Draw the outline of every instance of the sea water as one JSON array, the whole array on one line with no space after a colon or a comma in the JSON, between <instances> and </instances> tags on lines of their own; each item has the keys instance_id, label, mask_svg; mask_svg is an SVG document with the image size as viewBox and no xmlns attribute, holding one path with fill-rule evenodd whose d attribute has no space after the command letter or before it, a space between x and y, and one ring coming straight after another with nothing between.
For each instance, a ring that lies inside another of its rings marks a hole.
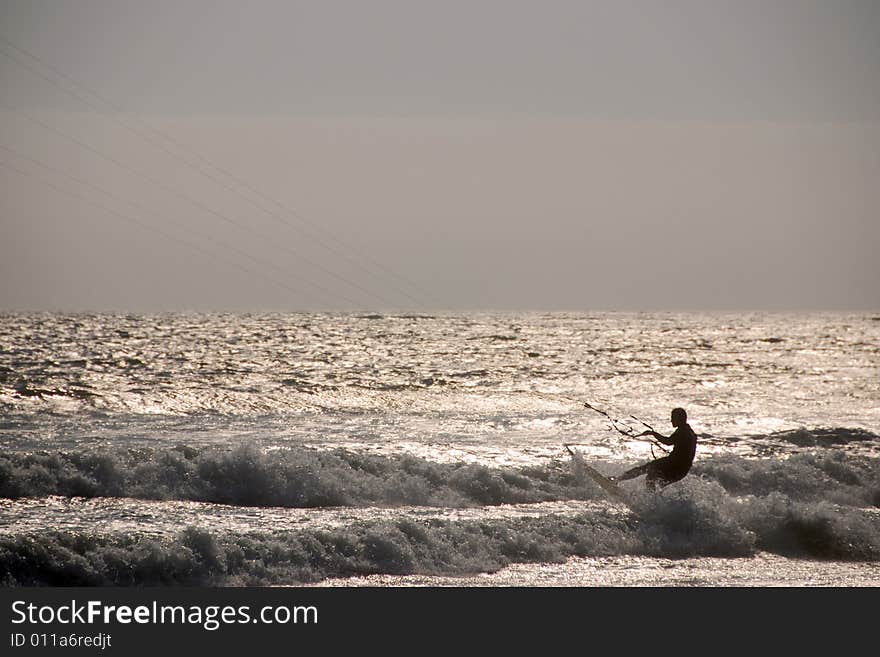
<instances>
[{"instance_id":1,"label":"sea water","mask_svg":"<svg viewBox=\"0 0 880 657\"><path fill-rule=\"evenodd\" d=\"M0 314L0 584L43 584L608 586L649 585L880 585L880 317L867 313L782 314L608 313L271 314L42 314ZM670 409L684 406L699 440L694 467L687 478L653 494L638 479L622 485L629 503L610 500L574 463L562 444L574 442L585 460L607 475L662 455L659 446L627 436L650 425L668 436ZM618 420L617 428L584 402Z\"/></svg>"}]
</instances>

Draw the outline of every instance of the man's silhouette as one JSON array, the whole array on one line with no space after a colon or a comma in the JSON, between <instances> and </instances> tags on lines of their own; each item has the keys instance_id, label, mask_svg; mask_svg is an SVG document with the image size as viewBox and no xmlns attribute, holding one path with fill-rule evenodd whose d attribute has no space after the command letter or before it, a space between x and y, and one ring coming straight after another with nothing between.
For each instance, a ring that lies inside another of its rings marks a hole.
<instances>
[{"instance_id":1,"label":"man's silhouette","mask_svg":"<svg viewBox=\"0 0 880 657\"><path fill-rule=\"evenodd\" d=\"M674 408L671 414L671 423L676 429L672 435L668 438L652 430L646 431L639 435L650 435L662 443L675 446L669 455L626 471L617 477L611 479L616 482L625 481L646 474L645 484L648 489L655 490L658 483L661 488L686 476L692 464L695 454L697 439L696 435L688 424L686 411L682 408Z\"/></svg>"}]
</instances>

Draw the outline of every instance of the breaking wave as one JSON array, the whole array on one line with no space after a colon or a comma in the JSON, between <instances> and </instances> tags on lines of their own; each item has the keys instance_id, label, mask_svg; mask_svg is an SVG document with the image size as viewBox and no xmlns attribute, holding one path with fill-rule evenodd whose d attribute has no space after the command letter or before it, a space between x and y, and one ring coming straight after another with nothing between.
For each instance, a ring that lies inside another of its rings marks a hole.
<instances>
[{"instance_id":1,"label":"breaking wave","mask_svg":"<svg viewBox=\"0 0 880 657\"><path fill-rule=\"evenodd\" d=\"M573 516L550 515L534 518L473 521L407 518L357 523L337 529L239 534L189 527L169 540L127 535L62 532L0 536L0 585L257 585L311 583L327 578L377 574L415 574L457 576L496 571L512 563L560 562L572 556L636 555L669 558L702 557L749 557L759 551L818 559L880 561L880 516L869 510L840 507L827 503L807 504L776 493L764 498L733 499L716 483L695 479L668 496L636 495L631 512L600 509Z\"/></svg>"},{"instance_id":2,"label":"breaking wave","mask_svg":"<svg viewBox=\"0 0 880 657\"><path fill-rule=\"evenodd\" d=\"M88 497L124 497L165 500L175 499L247 506L322 507L332 506L409 505L456 507L529 503L567 499L592 499L597 490L559 464L517 469L497 469L475 464L439 464L408 455L393 458L360 454L340 449L329 451L300 448L265 452L249 446L229 450L211 449L198 450L181 446L169 449L114 450L0 455L0 498L35 497L54 495Z\"/></svg>"},{"instance_id":3,"label":"breaking wave","mask_svg":"<svg viewBox=\"0 0 880 657\"><path fill-rule=\"evenodd\" d=\"M694 474L716 481L728 492L734 495L747 495L766 496L777 492L802 501L825 501L852 506L869 506L880 507L880 458L854 455L838 451L822 451L815 453L799 453L786 458L766 458L758 459L719 455L696 462L692 470Z\"/></svg>"},{"instance_id":4,"label":"breaking wave","mask_svg":"<svg viewBox=\"0 0 880 657\"><path fill-rule=\"evenodd\" d=\"M593 483L576 473L567 461L550 461L544 464L519 468L501 468L469 463L437 463L410 455L388 456L368 455L342 449L320 450L303 447L265 451L249 446L227 449L179 447L160 449L115 449L45 453L0 453L0 497L11 498L58 495L72 497L123 497L160 500L184 500L246 506L302 507L424 506L461 507L595 499L603 496ZM697 460L688 481L698 478L719 484L728 495L765 497L777 493L804 502L827 502L856 507L880 507L880 458L846 453L835 450L822 450L815 453L800 453L784 457L752 458L730 455L716 455ZM637 481L624 485L633 492L642 485ZM621 470L622 464L605 466L606 472Z\"/></svg>"}]
</instances>

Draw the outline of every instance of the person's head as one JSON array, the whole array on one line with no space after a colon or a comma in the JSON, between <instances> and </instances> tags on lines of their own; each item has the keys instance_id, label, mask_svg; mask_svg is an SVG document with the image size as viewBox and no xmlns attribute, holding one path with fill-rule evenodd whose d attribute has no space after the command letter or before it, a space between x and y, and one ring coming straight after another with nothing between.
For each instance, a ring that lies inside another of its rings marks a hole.
<instances>
[{"instance_id":1,"label":"person's head","mask_svg":"<svg viewBox=\"0 0 880 657\"><path fill-rule=\"evenodd\" d=\"M673 408L671 415L671 422L673 426L677 428L686 424L687 420L687 416L686 411L682 408Z\"/></svg>"}]
</instances>

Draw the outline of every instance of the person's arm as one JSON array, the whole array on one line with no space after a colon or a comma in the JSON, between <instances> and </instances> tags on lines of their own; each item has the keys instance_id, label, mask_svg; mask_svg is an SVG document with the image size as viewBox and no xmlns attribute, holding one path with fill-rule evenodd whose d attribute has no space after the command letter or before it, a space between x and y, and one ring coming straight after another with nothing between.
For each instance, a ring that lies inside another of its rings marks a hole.
<instances>
[{"instance_id":1,"label":"person's arm","mask_svg":"<svg viewBox=\"0 0 880 657\"><path fill-rule=\"evenodd\" d=\"M677 430L669 437L664 436L653 430L642 432L644 433L640 435L649 435L653 437L660 442L666 445L674 445L676 441L676 436Z\"/></svg>"}]
</instances>

